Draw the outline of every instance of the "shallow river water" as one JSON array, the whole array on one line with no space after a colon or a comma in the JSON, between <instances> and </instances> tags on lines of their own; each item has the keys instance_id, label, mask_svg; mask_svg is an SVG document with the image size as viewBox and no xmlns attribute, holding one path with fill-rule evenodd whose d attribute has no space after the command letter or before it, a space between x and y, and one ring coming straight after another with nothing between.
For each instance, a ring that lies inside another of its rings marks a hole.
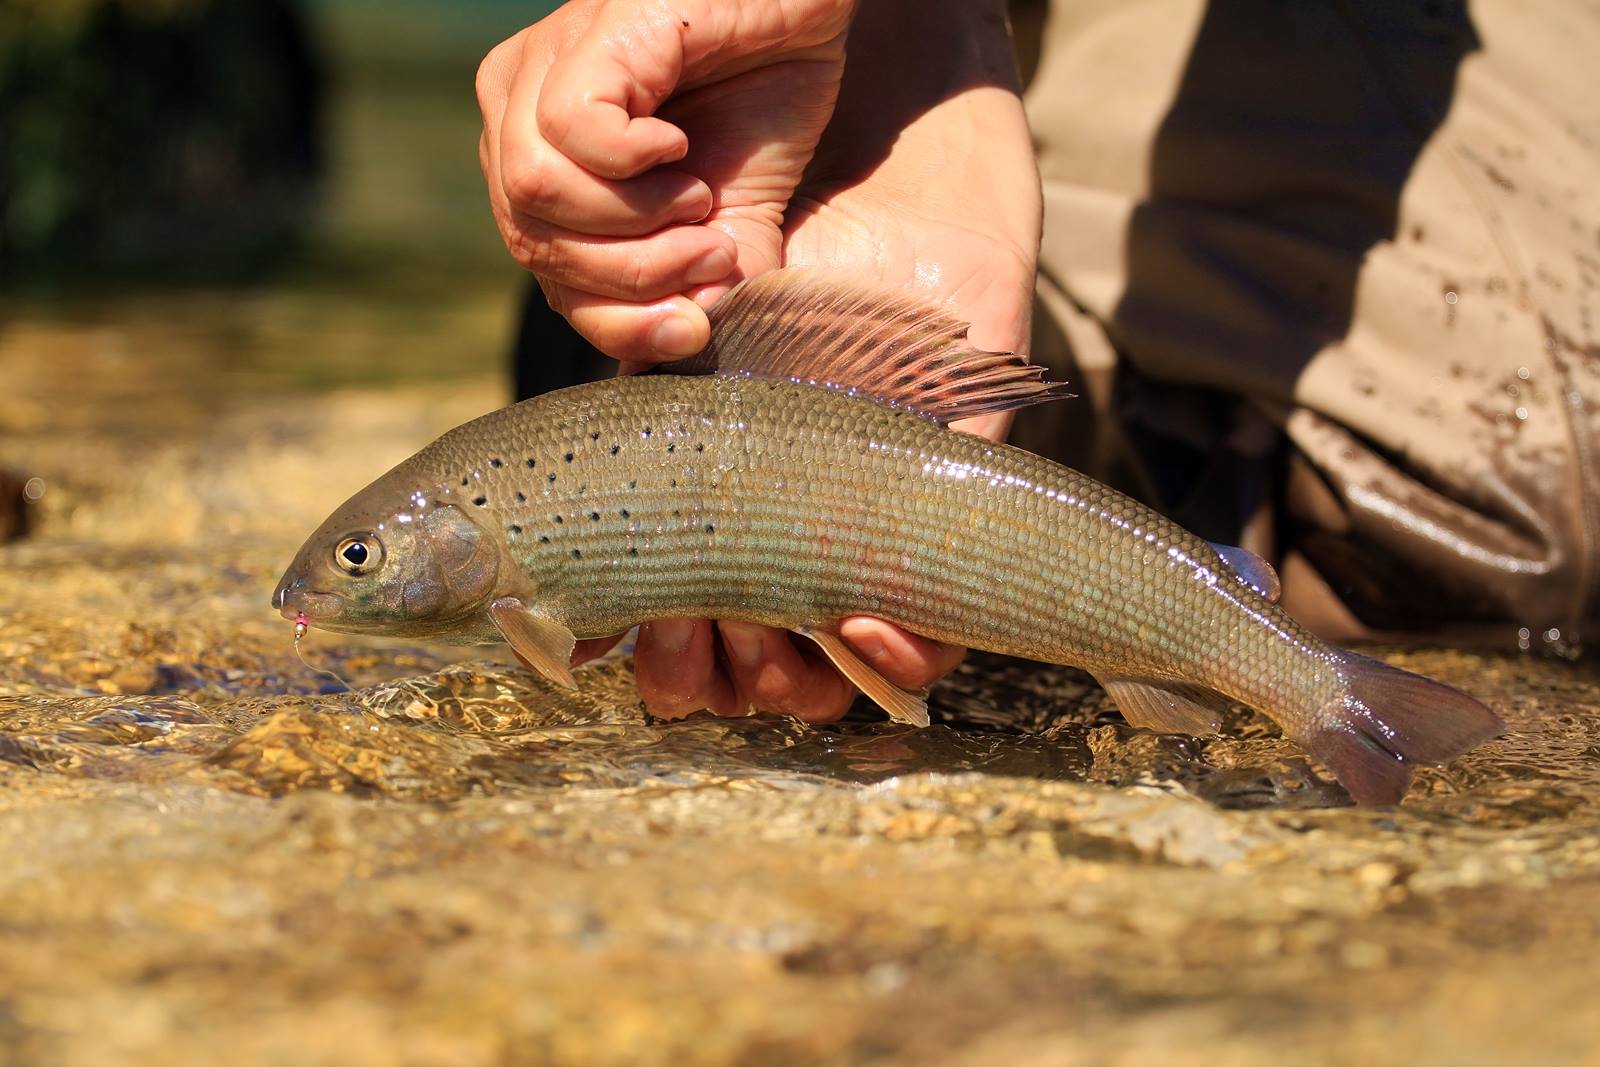
<instances>
[{"instance_id":1,"label":"shallow river water","mask_svg":"<svg viewBox=\"0 0 1600 1067\"><path fill-rule=\"evenodd\" d=\"M997 1063L1600 1063L1600 674L1593 665L1437 651L1386 652L1390 660L1471 690L1507 719L1509 734L1444 770L1424 771L1399 811L1360 811L1267 722L1240 710L1217 739L1160 736L1127 727L1085 675L1030 663L975 656L934 693L932 728L898 727L867 708L826 729L774 718L650 721L618 659L581 670L578 694L550 689L497 649L445 649L309 634L306 656L352 680L352 692L302 667L267 597L289 554L334 502L450 425L499 402L498 385L480 369L451 380L307 391L299 378L250 370L251 314L286 318L238 298L177 297L147 320L115 306L90 315L13 317L0 333L0 465L43 480L33 534L0 554L0 1064ZM233 329L242 348L220 364L209 357ZM327 339L315 313L298 328ZM386 333L403 363L406 332ZM418 329L460 335L451 321Z\"/></svg>"}]
</instances>

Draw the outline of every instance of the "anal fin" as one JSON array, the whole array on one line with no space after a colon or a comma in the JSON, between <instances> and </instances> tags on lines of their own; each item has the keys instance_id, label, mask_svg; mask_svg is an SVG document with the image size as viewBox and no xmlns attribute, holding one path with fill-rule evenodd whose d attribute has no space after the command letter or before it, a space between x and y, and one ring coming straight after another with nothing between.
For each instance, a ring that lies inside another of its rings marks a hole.
<instances>
[{"instance_id":1,"label":"anal fin","mask_svg":"<svg viewBox=\"0 0 1600 1067\"><path fill-rule=\"evenodd\" d=\"M570 661L577 640L571 630L559 621L536 612L514 597L501 597L489 605L490 616L506 640L517 654L527 665L549 681L567 688L576 688L577 684L571 672Z\"/></svg>"},{"instance_id":2,"label":"anal fin","mask_svg":"<svg viewBox=\"0 0 1600 1067\"><path fill-rule=\"evenodd\" d=\"M1215 734L1220 728L1221 712L1227 705L1227 698L1202 687L1158 680L1138 679L1096 675L1096 679L1106 690L1119 710L1132 725L1161 732L1200 735Z\"/></svg>"},{"instance_id":3,"label":"anal fin","mask_svg":"<svg viewBox=\"0 0 1600 1067\"><path fill-rule=\"evenodd\" d=\"M816 643L836 668L855 686L887 712L892 720L919 727L929 726L928 706L920 697L896 686L859 658L837 635L803 626L796 631Z\"/></svg>"}]
</instances>

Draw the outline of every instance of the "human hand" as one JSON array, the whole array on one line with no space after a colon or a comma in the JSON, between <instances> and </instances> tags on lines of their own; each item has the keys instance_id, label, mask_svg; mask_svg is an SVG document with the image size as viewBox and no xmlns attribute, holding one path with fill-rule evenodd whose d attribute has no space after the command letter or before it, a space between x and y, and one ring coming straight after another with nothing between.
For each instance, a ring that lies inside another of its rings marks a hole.
<instances>
[{"instance_id":1,"label":"human hand","mask_svg":"<svg viewBox=\"0 0 1600 1067\"><path fill-rule=\"evenodd\" d=\"M971 337L980 348L1026 351L1041 214L1038 175L1018 91L1000 3L995 0L940 0L936 10L909 0L871 0L858 16L850 41L853 57L833 120L789 205L783 233L782 264L844 267L888 282L918 287L949 301L972 325ZM634 657L639 687L652 713L671 717L707 707L722 714L741 714L750 706L787 712L811 722L832 721L847 711L855 691L807 641L763 627L682 619L643 626ZM918 637L882 620L856 616L842 621L839 632L880 673L905 689L920 690L955 667L964 650ZM1004 415L965 422L960 428L999 439L1009 422Z\"/></svg>"},{"instance_id":2,"label":"human hand","mask_svg":"<svg viewBox=\"0 0 1600 1067\"><path fill-rule=\"evenodd\" d=\"M779 266L783 211L833 110L843 66L844 41L856 0L575 0L493 49L480 67L476 87L485 125L479 153L496 222L511 254L537 277L550 303L590 342L613 357L639 364L691 355L704 346L710 329L703 309L740 278Z\"/></svg>"}]
</instances>

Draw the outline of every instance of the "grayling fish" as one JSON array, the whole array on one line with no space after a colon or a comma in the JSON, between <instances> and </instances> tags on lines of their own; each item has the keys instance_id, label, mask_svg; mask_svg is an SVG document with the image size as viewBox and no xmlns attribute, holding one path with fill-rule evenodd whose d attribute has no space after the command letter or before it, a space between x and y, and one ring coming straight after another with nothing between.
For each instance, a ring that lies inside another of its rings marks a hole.
<instances>
[{"instance_id":1,"label":"grayling fish","mask_svg":"<svg viewBox=\"0 0 1600 1067\"><path fill-rule=\"evenodd\" d=\"M714 308L712 345L673 372L627 377L562 389L489 414L447 433L340 506L305 543L276 590L273 605L322 629L478 642L505 640L546 676L568 686L574 639L612 635L642 621L672 616L730 619L790 629L815 641L844 675L898 720L925 725L926 707L857 658L835 633L841 617L874 615L932 639L1090 670L1131 723L1169 732L1214 733L1220 708L1235 700L1265 713L1323 762L1361 803L1396 804L1416 762L1443 763L1502 731L1500 720L1478 701L1452 688L1321 642L1277 607L1273 570L1247 551L1211 545L1112 488L1026 451L946 428L945 421L1054 399L1061 391L1018 357L973 351L960 324L942 309L897 290L867 289L816 272L778 271L740 286Z\"/></svg>"}]
</instances>

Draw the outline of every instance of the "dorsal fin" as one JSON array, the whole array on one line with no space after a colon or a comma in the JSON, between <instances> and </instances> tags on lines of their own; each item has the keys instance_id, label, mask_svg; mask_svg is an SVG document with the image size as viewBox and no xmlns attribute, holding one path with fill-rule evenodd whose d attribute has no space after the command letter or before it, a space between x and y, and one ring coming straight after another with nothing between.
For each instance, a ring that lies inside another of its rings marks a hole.
<instances>
[{"instance_id":1,"label":"dorsal fin","mask_svg":"<svg viewBox=\"0 0 1600 1067\"><path fill-rule=\"evenodd\" d=\"M944 422L1026 406L1067 396L1063 384L1043 381L1043 369L1014 354L976 350L967 339L968 327L943 306L913 291L882 285L865 285L840 273L809 268L787 268L748 279L726 294L709 312L713 332L707 348L692 358L657 367L666 373L747 375L782 378L865 394Z\"/></svg>"}]
</instances>

